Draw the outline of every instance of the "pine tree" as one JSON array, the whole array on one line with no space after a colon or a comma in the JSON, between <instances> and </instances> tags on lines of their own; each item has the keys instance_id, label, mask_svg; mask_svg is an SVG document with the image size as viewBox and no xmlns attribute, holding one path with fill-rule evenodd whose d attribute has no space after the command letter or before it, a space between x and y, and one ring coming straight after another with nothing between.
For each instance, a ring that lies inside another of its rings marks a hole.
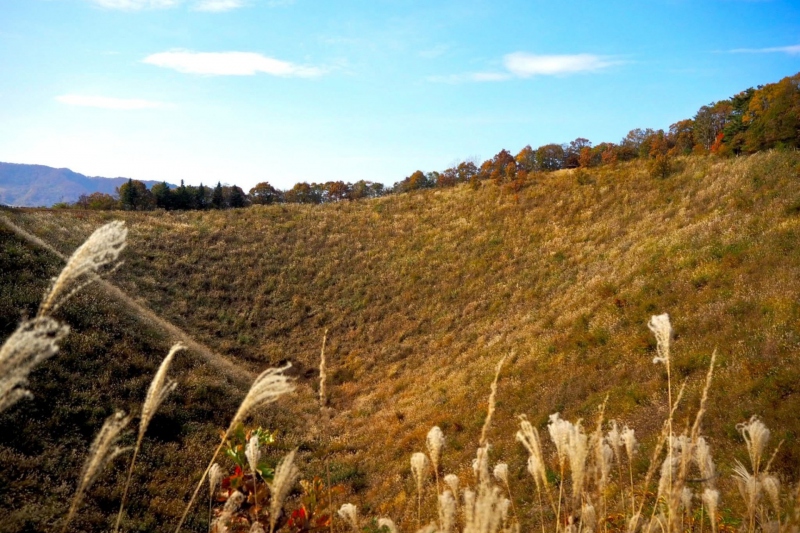
<instances>
[{"instance_id":1,"label":"pine tree","mask_svg":"<svg viewBox=\"0 0 800 533\"><path fill-rule=\"evenodd\" d=\"M222 209L224 206L224 201L223 190L220 182L219 181L214 190L212 198L212 204L215 209Z\"/></svg>"}]
</instances>

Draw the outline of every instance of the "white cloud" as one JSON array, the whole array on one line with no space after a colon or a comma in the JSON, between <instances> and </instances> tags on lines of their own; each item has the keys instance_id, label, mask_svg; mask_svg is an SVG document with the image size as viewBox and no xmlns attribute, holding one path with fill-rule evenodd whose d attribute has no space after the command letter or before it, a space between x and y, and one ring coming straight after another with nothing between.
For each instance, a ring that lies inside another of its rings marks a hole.
<instances>
[{"instance_id":1,"label":"white cloud","mask_svg":"<svg viewBox=\"0 0 800 533\"><path fill-rule=\"evenodd\" d=\"M504 56L504 65L509 72L518 77L525 78L538 75L555 75L570 74L582 72L593 72L618 63L607 58L591 54L561 55L538 55L521 52L517 52Z\"/></svg>"},{"instance_id":2,"label":"white cloud","mask_svg":"<svg viewBox=\"0 0 800 533\"><path fill-rule=\"evenodd\" d=\"M110 9L115 9L129 11L135 11L145 9L158 9L174 7L180 4L182 0L88 0L99 6Z\"/></svg>"},{"instance_id":3,"label":"white cloud","mask_svg":"<svg viewBox=\"0 0 800 533\"><path fill-rule=\"evenodd\" d=\"M269 57L257 53L245 52L216 52L208 53L183 50L172 51L153 54L143 59L144 63L192 74L230 76L247 76L263 73L283 77L316 77L324 74L326 70L316 67L299 65Z\"/></svg>"},{"instance_id":4,"label":"white cloud","mask_svg":"<svg viewBox=\"0 0 800 533\"><path fill-rule=\"evenodd\" d=\"M751 49L753 48L743 48L730 50L731 53L783 53L791 55L800 55L800 45L790 45L790 46L759 48Z\"/></svg>"},{"instance_id":5,"label":"white cloud","mask_svg":"<svg viewBox=\"0 0 800 533\"><path fill-rule=\"evenodd\" d=\"M56 97L56 100L64 104L76 106L120 110L127 110L148 109L164 107L164 103L140 99L124 99L108 97L69 94Z\"/></svg>"},{"instance_id":6,"label":"white cloud","mask_svg":"<svg viewBox=\"0 0 800 533\"><path fill-rule=\"evenodd\" d=\"M245 4L244 0L202 0L194 5L193 9L197 11L212 12L224 12L243 7Z\"/></svg>"},{"instance_id":7,"label":"white cloud","mask_svg":"<svg viewBox=\"0 0 800 533\"><path fill-rule=\"evenodd\" d=\"M476 72L439 76L427 77L428 81L442 83L487 82L496 82L509 80L515 78L528 78L534 76L545 76L564 75L585 72L594 72L623 62L606 57L589 54L561 55L539 55L522 52L515 52L504 56L503 61L504 70L492 72Z\"/></svg>"}]
</instances>

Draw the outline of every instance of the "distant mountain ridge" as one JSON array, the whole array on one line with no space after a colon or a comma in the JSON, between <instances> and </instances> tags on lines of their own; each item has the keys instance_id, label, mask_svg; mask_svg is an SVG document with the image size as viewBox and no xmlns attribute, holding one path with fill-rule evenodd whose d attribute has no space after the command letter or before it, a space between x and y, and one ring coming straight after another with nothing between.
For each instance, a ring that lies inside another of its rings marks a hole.
<instances>
[{"instance_id":1,"label":"distant mountain ridge","mask_svg":"<svg viewBox=\"0 0 800 533\"><path fill-rule=\"evenodd\" d=\"M24 207L49 206L59 202L75 202L83 194L98 192L114 194L117 187L126 182L130 178L120 177L111 178L101 177L89 177L66 168L55 168L42 165L6 163L0 162L0 204ZM160 181L140 180L150 188Z\"/></svg>"}]
</instances>

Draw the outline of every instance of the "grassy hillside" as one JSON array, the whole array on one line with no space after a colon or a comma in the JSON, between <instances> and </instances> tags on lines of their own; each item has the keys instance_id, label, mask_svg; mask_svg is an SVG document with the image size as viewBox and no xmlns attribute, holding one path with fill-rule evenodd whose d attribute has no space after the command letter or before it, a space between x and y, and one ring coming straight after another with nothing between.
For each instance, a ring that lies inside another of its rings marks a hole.
<instances>
[{"instance_id":1,"label":"grassy hillside","mask_svg":"<svg viewBox=\"0 0 800 533\"><path fill-rule=\"evenodd\" d=\"M686 399L675 420L680 429L693 416L712 351L718 349L718 366L705 428L724 479L734 459L747 457L735 425L758 413L773 431L773 444L785 439L774 465L788 482L800 472L800 394L800 155L795 152L768 152L732 159L697 157L679 159L676 172L665 179L652 179L645 165L635 162L593 171L564 171L531 177L516 196L490 184L318 206L280 205L219 212L123 213L31 210L2 213L64 252L70 252L102 222L119 217L131 229L124 264L112 277L120 287L208 345L253 370L292 360L299 392L264 411L262 422L280 430L283 450L299 444L306 475L323 474L328 460L334 481L345 482L363 513L389 514L407 531L416 525L415 485L408 468L409 453L422 450L428 428L439 424L447 438L442 467L467 479L486 411L486 398L497 360L510 353L500 379L497 410L489 436L493 457L509 461L518 501L530 501L533 485L524 471L526 453L514 440L518 414L525 413L542 431L550 413L591 421L608 393L607 415L635 427L645 455L666 413L666 376L662 366L652 365L655 343L645 324L651 315L669 312L675 329L673 378L687 381ZM113 406L136 410L156 365L169 346L157 331L148 331L94 289L73 302L63 313L74 330L61 354L43 366L31 383L37 399L0 415L0 503L15 519L0 526L6 531L48 529L39 523L62 516L83 456L81 450ZM187 356L179 370L180 394L167 402L158 430L145 450L131 509L133 529L169 531L214 445L214 428L223 428L241 395ZM57 264L0 229L4 334L10 333L23 309L31 314ZM109 472L95 491L80 525L88 530L108 528L103 513L115 507L123 480ZM327 328L331 408L320 413L315 401L319 347ZM192 528L204 529L201 506ZM21 498L16 487L20 475L27 481ZM431 503L422 513L432 519L436 511ZM725 506L742 505L731 497Z\"/></svg>"}]
</instances>

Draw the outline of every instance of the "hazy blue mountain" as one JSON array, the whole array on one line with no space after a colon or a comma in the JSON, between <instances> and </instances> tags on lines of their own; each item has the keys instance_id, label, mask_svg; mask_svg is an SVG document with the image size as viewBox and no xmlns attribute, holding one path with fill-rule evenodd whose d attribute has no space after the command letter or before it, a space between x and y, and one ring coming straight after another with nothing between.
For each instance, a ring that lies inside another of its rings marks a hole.
<instances>
[{"instance_id":1,"label":"hazy blue mountain","mask_svg":"<svg viewBox=\"0 0 800 533\"><path fill-rule=\"evenodd\" d=\"M114 195L115 189L129 179L122 177L111 178L99 177L89 177L65 168L59 169L41 165L0 163L0 204L16 206L50 206L58 202L75 202L81 194L90 194L96 191ZM159 182L142 180L149 187Z\"/></svg>"}]
</instances>

